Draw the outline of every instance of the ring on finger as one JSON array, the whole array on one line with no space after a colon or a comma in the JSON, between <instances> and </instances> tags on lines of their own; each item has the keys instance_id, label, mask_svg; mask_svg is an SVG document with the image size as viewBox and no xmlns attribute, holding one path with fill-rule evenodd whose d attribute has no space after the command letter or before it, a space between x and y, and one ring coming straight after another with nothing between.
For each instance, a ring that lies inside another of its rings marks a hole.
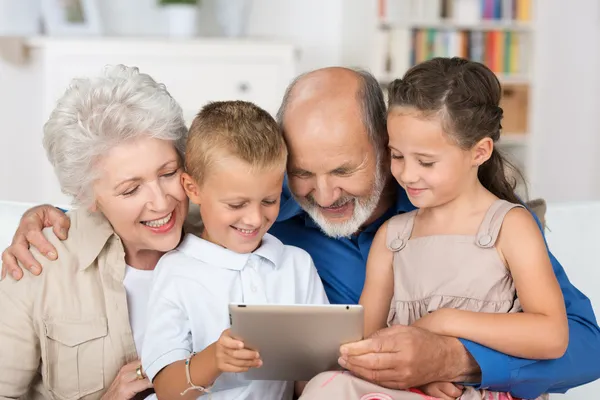
<instances>
[{"instance_id":1,"label":"ring on finger","mask_svg":"<svg viewBox=\"0 0 600 400\"><path fill-rule=\"evenodd\" d=\"M140 364L136 369L136 376L138 380L142 380L146 378L146 377L142 370L142 365Z\"/></svg>"}]
</instances>

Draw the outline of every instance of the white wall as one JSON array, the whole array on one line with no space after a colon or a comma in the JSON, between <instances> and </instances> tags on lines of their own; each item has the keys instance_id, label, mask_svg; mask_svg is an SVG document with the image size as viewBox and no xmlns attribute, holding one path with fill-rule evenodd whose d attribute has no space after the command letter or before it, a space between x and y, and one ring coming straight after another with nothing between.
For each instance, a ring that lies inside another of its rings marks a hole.
<instances>
[{"instance_id":1,"label":"white wall","mask_svg":"<svg viewBox=\"0 0 600 400\"><path fill-rule=\"evenodd\" d=\"M344 5L342 8L342 18L341 31L342 35L341 52L341 61L342 65L355 67L368 68L374 55L375 49L373 45L375 38L377 22L377 1L371 0L344 0Z\"/></svg>"},{"instance_id":2,"label":"white wall","mask_svg":"<svg viewBox=\"0 0 600 400\"><path fill-rule=\"evenodd\" d=\"M533 137L530 169L531 191L534 196L540 196L552 201L600 200L600 125L598 117L600 113L600 4L597 0L578 0L566 6L564 0L544 0L538 3L534 50L535 54L533 105Z\"/></svg>"},{"instance_id":3,"label":"white wall","mask_svg":"<svg viewBox=\"0 0 600 400\"><path fill-rule=\"evenodd\" d=\"M347 8L344 0L253 0L252 10L249 16L247 31L248 36L285 40L297 45L301 54L298 70L301 72L325 66L339 64L341 60L342 27L342 10ZM157 0L104 0L99 3L106 34L111 35L144 36L164 35L167 31ZM203 0L200 9L200 35L205 36L220 35L220 29L214 17L214 11L218 1L238 1L236 0ZM361 0L365 3L370 3L370 0Z\"/></svg>"},{"instance_id":4,"label":"white wall","mask_svg":"<svg viewBox=\"0 0 600 400\"><path fill-rule=\"evenodd\" d=\"M538 0L536 28L534 34L534 78L531 151L527 168L531 197L543 197L550 201L600 200L600 127L597 116L600 110L600 3L596 0L580 0L566 8L563 0ZM282 40L296 44L300 53L297 71L301 72L329 65L342 65L367 67L371 64L376 21L376 0L253 0L247 31L248 36ZM157 0L103 0L98 3L106 34L112 36L163 36L167 30ZM16 93L10 96L0 96L0 115L16 115L22 123L14 127L9 134L0 134L0 145L9 147L14 136L32 131L32 126L39 130L42 123L28 117L25 107L38 99ZM214 14L218 2L235 0L203 0L200 10L200 33L204 36L215 36L221 33ZM1 157L0 166L11 167L10 159L22 159L25 150L14 149L9 158ZM0 82L5 71L15 72L15 76L25 76L25 71L14 71L0 60ZM21 93L33 93L36 86L33 82L23 79Z\"/></svg>"},{"instance_id":5,"label":"white wall","mask_svg":"<svg viewBox=\"0 0 600 400\"><path fill-rule=\"evenodd\" d=\"M41 133L44 120L39 112L42 108L41 75L32 72L31 66L15 66L0 59L0 85L2 92L0 101L0 199L33 201L38 196L33 195L46 183L40 181L40 176L53 175L50 171L39 171L38 163L30 160L46 160L41 143ZM296 70L300 72L331 65L340 65L342 56L342 25L344 0L254 0L248 22L247 36L289 42L297 46L299 53L299 62ZM167 31L157 0L103 0L97 2L103 23L104 33L108 36L126 36L135 37L164 36ZM200 34L207 37L220 35L220 29L214 17L217 2L230 0L203 0L199 13ZM23 142L29 142L29 146L22 146Z\"/></svg>"},{"instance_id":6,"label":"white wall","mask_svg":"<svg viewBox=\"0 0 600 400\"><path fill-rule=\"evenodd\" d=\"M40 88L43 86L39 75L32 73L32 68L27 66L20 68L0 61L0 101L0 200L14 199L21 200L20 194L14 193L14 188L23 188L22 193L29 193L38 189L31 189L43 186L39 179L40 171L36 171L36 166L40 165L38 160L46 160L41 140L42 134L43 119L40 113L43 101ZM38 92L37 96L30 95ZM22 145L29 142L28 146ZM19 85L13 85L16 81Z\"/></svg>"}]
</instances>

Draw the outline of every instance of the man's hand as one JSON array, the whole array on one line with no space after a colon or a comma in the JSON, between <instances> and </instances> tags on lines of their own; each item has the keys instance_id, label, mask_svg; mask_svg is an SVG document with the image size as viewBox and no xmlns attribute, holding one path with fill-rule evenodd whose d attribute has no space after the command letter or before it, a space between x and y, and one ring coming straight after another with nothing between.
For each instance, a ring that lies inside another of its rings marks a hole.
<instances>
[{"instance_id":1,"label":"man's hand","mask_svg":"<svg viewBox=\"0 0 600 400\"><path fill-rule=\"evenodd\" d=\"M448 400L454 400L458 398L462 395L463 391L463 386L454 384L450 382L435 382L423 386L419 388L424 393L429 396L437 399Z\"/></svg>"},{"instance_id":2,"label":"man's hand","mask_svg":"<svg viewBox=\"0 0 600 400\"><path fill-rule=\"evenodd\" d=\"M56 249L47 240L43 235L42 230L47 227L53 227L53 231L59 239L66 240L70 224L70 220L63 212L52 206L48 205L42 205L33 208L25 212L20 221L19 226L13 238L12 243L2 254L2 279L4 279L9 272L15 280L19 280L23 277L23 273L17 262L19 262L34 275L40 275L42 266L35 259L29 249L30 245L33 246L50 260L55 260L57 257Z\"/></svg>"},{"instance_id":3,"label":"man's hand","mask_svg":"<svg viewBox=\"0 0 600 400\"><path fill-rule=\"evenodd\" d=\"M416 327L398 325L380 330L367 339L357 342L344 345L340 348L341 356L339 360L340 365L362 378L388 388L395 389L405 389L422 386L434 382L446 382L473 381L478 378L480 372L479 367L461 343L457 339L438 335Z\"/></svg>"},{"instance_id":4,"label":"man's hand","mask_svg":"<svg viewBox=\"0 0 600 400\"><path fill-rule=\"evenodd\" d=\"M216 354L217 368L222 372L245 372L252 368L256 368L262 365L258 352L244 348L244 343L232 337L228 328L221 335L216 344Z\"/></svg>"}]
</instances>

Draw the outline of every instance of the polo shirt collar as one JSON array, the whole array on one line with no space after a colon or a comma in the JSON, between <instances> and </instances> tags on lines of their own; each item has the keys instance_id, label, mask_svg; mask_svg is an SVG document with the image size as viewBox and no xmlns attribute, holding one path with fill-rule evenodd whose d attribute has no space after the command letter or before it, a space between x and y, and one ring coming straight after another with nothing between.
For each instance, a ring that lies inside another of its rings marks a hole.
<instances>
[{"instance_id":1,"label":"polo shirt collar","mask_svg":"<svg viewBox=\"0 0 600 400\"><path fill-rule=\"evenodd\" d=\"M221 246L213 243L191 234L186 234L182 242L177 249L185 254L208 264L221 268L240 271L245 267L249 259L253 254L265 260L274 268L278 268L281 264L284 247L283 243L273 236L267 233L262 240L261 246L252 253L237 253Z\"/></svg>"}]
</instances>

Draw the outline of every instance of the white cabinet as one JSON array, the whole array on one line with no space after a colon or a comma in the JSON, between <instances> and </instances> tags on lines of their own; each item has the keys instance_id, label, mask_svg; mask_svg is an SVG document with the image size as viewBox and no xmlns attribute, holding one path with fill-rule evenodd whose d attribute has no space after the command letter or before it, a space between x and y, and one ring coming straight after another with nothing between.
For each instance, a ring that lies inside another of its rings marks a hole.
<instances>
[{"instance_id":1,"label":"white cabinet","mask_svg":"<svg viewBox=\"0 0 600 400\"><path fill-rule=\"evenodd\" d=\"M41 38L21 41L0 41L0 51L4 47L5 61L0 63L0 158L2 172L0 183L0 199L8 200L62 204L69 201L60 192L53 173L41 146L43 124L72 78L97 75L106 64L122 64L139 67L141 71L164 83L172 95L181 105L188 125L202 106L209 101L241 99L254 102L274 115L279 107L284 90L295 75L295 48L288 44L257 41L203 40L175 41L148 39L105 38L99 39L54 39Z\"/></svg>"}]
</instances>

